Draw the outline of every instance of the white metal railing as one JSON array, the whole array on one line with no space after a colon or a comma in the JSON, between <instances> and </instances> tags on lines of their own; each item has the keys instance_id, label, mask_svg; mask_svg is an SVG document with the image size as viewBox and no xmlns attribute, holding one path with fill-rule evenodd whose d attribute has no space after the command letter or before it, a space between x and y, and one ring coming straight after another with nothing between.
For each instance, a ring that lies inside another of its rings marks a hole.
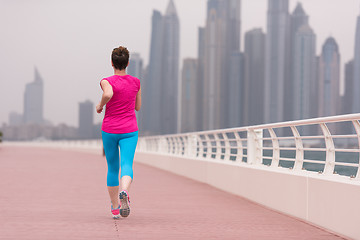
<instances>
[{"instance_id":1,"label":"white metal railing","mask_svg":"<svg viewBox=\"0 0 360 240\"><path fill-rule=\"evenodd\" d=\"M272 168L284 167L296 171L308 170L317 172L324 175L345 175L360 180L359 162L360 142L360 114L345 115L312 119L261 125L246 127L187 133L181 134L141 137L138 143L137 151L181 156L198 159L205 159L213 161L238 163L242 164L267 165Z\"/></svg>"}]
</instances>

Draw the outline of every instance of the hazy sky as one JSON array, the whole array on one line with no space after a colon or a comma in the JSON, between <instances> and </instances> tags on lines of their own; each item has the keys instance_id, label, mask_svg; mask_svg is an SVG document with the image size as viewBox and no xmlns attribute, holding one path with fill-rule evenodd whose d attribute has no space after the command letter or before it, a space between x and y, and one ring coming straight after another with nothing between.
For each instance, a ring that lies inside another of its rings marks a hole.
<instances>
[{"instance_id":1,"label":"hazy sky","mask_svg":"<svg viewBox=\"0 0 360 240\"><path fill-rule=\"evenodd\" d=\"M23 113L23 96L26 83L33 81L34 77L34 66L36 66L44 80L44 117L55 124L63 123L78 126L78 103L87 99L91 100L95 104L99 101L101 93L99 86L100 79L113 74L110 62L110 55L113 48L123 44L132 52L139 52L147 65L149 56L152 10L157 9L164 13L169 0L108 0L104 1L82 0L0 0L0 80L1 84L0 93L0 125L8 121L8 114L12 111ZM353 58L356 19L360 12L360 0L299 0L310 17L310 24L317 35L317 52L320 53L322 45L327 37L331 35L338 41L343 64ZM206 17L206 0L174 0L179 16L181 41L180 45L181 59L188 57L196 57L198 40L197 33L199 26L204 26ZM242 36L241 42L246 31L256 27L262 27L266 32L266 22L267 0L242 0L241 20ZM290 0L290 13L298 1ZM94 121L99 122L102 117L97 115ZM342 74L345 66L341 65Z\"/></svg>"}]
</instances>

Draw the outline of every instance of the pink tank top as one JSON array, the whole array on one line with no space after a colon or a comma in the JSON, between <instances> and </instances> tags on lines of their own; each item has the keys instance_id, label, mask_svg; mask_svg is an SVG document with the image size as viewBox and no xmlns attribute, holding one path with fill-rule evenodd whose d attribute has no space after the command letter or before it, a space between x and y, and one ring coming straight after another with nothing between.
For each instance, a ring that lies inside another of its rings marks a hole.
<instances>
[{"instance_id":1,"label":"pink tank top","mask_svg":"<svg viewBox=\"0 0 360 240\"><path fill-rule=\"evenodd\" d=\"M138 131L137 121L135 111L135 106L136 96L140 88L140 80L137 78L130 75L121 76L117 75L112 76L108 77L101 80L107 80L112 87L113 91L113 95L109 102L106 105L105 114L102 125L102 130L107 133L120 134L133 132Z\"/></svg>"}]
</instances>

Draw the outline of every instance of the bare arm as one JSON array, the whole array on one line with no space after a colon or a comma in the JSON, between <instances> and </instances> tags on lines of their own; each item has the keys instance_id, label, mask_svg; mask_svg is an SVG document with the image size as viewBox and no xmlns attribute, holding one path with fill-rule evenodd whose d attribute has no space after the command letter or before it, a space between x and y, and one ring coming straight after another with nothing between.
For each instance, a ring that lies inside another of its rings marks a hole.
<instances>
[{"instance_id":1,"label":"bare arm","mask_svg":"<svg viewBox=\"0 0 360 240\"><path fill-rule=\"evenodd\" d=\"M141 88L140 88L136 96L135 109L137 111L139 111L141 107Z\"/></svg>"},{"instance_id":2,"label":"bare arm","mask_svg":"<svg viewBox=\"0 0 360 240\"><path fill-rule=\"evenodd\" d=\"M112 87L107 80L103 80L101 81L101 85L103 92L102 97L99 103L96 107L96 109L97 113L101 113L103 109L104 106L109 102L113 95L113 91Z\"/></svg>"}]
</instances>

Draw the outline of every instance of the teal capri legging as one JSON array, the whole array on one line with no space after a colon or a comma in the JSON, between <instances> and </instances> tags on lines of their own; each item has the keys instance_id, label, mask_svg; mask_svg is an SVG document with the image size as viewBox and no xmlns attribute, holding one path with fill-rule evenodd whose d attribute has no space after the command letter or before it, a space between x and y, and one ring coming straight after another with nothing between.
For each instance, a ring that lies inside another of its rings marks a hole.
<instances>
[{"instance_id":1,"label":"teal capri legging","mask_svg":"<svg viewBox=\"0 0 360 240\"><path fill-rule=\"evenodd\" d=\"M108 167L107 178L107 186L119 186L119 176L120 164L121 166L121 177L126 176L130 176L133 180L133 161L138 139L138 131L129 133L119 134L113 134L102 131L102 137L104 149ZM119 146L120 148L120 160L119 157Z\"/></svg>"}]
</instances>

